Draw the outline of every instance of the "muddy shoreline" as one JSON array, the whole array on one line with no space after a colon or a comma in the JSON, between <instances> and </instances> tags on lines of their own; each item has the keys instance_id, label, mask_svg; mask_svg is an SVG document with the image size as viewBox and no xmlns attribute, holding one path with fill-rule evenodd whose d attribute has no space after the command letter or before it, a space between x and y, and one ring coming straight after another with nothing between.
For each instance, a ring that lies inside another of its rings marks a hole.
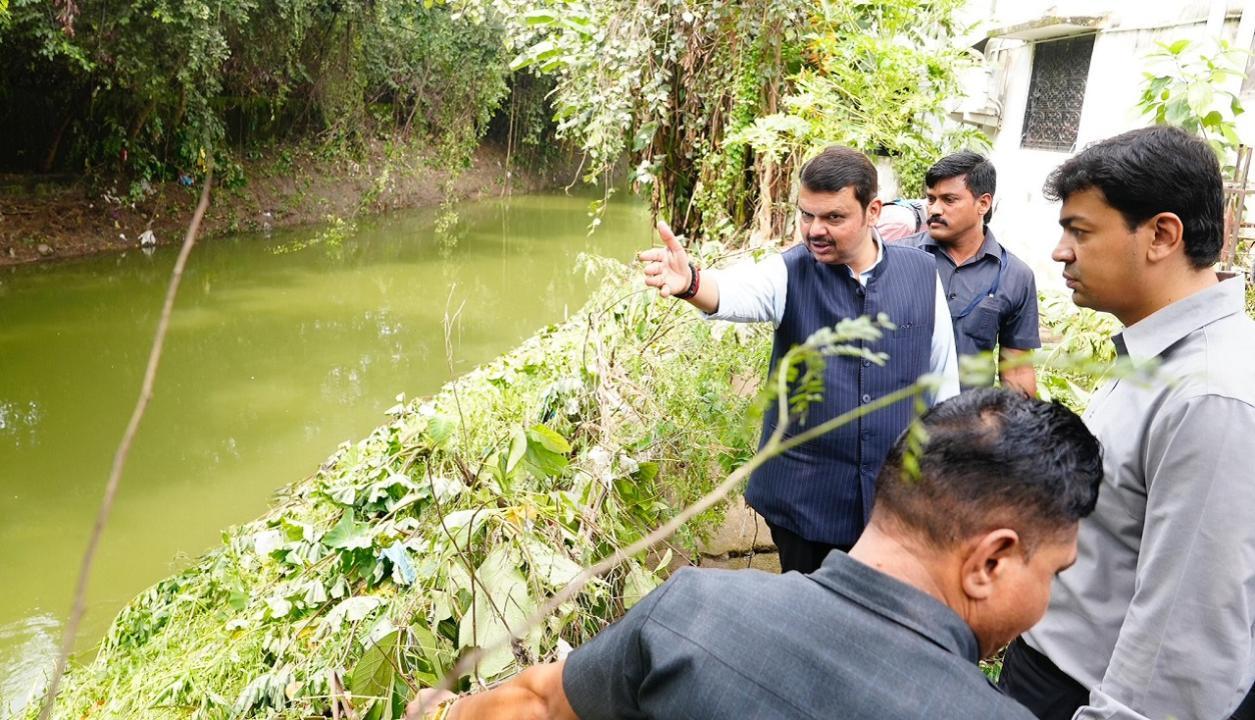
<instances>
[{"instance_id":1,"label":"muddy shoreline","mask_svg":"<svg viewBox=\"0 0 1255 720\"><path fill-rule=\"evenodd\" d=\"M447 200L476 200L513 193L536 191L571 184L577 165L568 157L542 164L523 164L492 145L479 147L469 167L457 173L432 167L433 163L418 152L389 160L383 147L369 148L358 158L321 159L315 151L285 149L265 158L244 162L244 182L215 180L200 240L240 232L314 224L337 218L440 205ZM46 262L139 248L141 235L151 229L158 245L178 244L182 239L200 193L199 182L187 187L175 182L162 183L135 204L124 201L116 189L71 176L0 175L0 267Z\"/></svg>"}]
</instances>

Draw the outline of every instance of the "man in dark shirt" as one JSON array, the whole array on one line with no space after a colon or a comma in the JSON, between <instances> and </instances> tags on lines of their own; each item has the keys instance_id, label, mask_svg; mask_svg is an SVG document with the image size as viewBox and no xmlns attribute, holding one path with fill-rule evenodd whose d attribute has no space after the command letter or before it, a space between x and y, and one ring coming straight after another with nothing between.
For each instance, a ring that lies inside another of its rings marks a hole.
<instances>
[{"instance_id":1,"label":"man in dark shirt","mask_svg":"<svg viewBox=\"0 0 1255 720\"><path fill-rule=\"evenodd\" d=\"M976 663L1037 621L1047 605L1052 578L1074 561L1078 520L1093 509L1101 476L1100 446L1076 415L1064 408L1002 390L980 389L940 403L921 418L927 434L912 473L905 434L894 446L876 482L876 500L870 524L848 555L834 550L815 573L772 575L755 571L681 570L620 620L560 662L530 668L496 690L444 702L425 711L430 718L552 718L592 720L616 718L804 718L974 720L1031 720L1031 714L1001 694L984 676ZM409 718L419 718L419 702L439 700L429 689L411 704Z\"/></svg>"},{"instance_id":2,"label":"man in dark shirt","mask_svg":"<svg viewBox=\"0 0 1255 720\"><path fill-rule=\"evenodd\" d=\"M944 157L926 172L928 212L927 230L900 241L933 254L953 322L956 347L959 356L970 356L993 351L997 347L1002 385L1036 396L1036 375L1026 353L1040 347L1036 284L1033 273L1024 262L1000 245L989 227L997 174L991 162L977 153L966 151ZM993 381L990 376L982 385Z\"/></svg>"}]
</instances>

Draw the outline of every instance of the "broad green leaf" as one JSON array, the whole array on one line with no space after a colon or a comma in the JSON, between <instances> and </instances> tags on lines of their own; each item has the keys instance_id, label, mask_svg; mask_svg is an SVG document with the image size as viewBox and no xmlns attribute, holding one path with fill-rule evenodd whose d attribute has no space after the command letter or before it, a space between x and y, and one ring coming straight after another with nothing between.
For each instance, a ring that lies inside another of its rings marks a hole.
<instances>
[{"instance_id":1,"label":"broad green leaf","mask_svg":"<svg viewBox=\"0 0 1255 720\"><path fill-rule=\"evenodd\" d=\"M639 463L637 471L633 474L633 478L638 482L643 483L647 483L651 482L657 477L659 470L658 462L648 461Z\"/></svg>"},{"instance_id":2,"label":"broad green leaf","mask_svg":"<svg viewBox=\"0 0 1255 720\"><path fill-rule=\"evenodd\" d=\"M294 520L288 517L284 517L281 522L281 528L284 536L287 541L292 542L304 541L308 542L313 540L316 534L315 530L310 524Z\"/></svg>"},{"instance_id":3,"label":"broad green leaf","mask_svg":"<svg viewBox=\"0 0 1255 720\"><path fill-rule=\"evenodd\" d=\"M436 684L445 670L445 663L440 644L434 634L426 627L419 625L413 625L409 627L413 640L412 650L419 656L418 666L411 669L413 678L425 686L432 686Z\"/></svg>"},{"instance_id":4,"label":"broad green leaf","mask_svg":"<svg viewBox=\"0 0 1255 720\"><path fill-rule=\"evenodd\" d=\"M1190 107L1196 115L1202 115L1207 112L1212 103L1214 96L1214 91L1211 85L1204 81L1197 81L1190 85L1188 91L1188 99Z\"/></svg>"},{"instance_id":5,"label":"broad green leaf","mask_svg":"<svg viewBox=\"0 0 1255 720\"><path fill-rule=\"evenodd\" d=\"M528 537L526 543L531 565L530 572L531 576L541 578L544 582L553 587L558 588L564 587L569 583L581 572L582 568L564 553L537 539Z\"/></svg>"},{"instance_id":6,"label":"broad green leaf","mask_svg":"<svg viewBox=\"0 0 1255 720\"><path fill-rule=\"evenodd\" d=\"M373 611L385 603L384 599L373 596L355 596L342 601L328 613L323 622L324 627L332 632L336 631L346 622L357 622L363 619Z\"/></svg>"},{"instance_id":7,"label":"broad green leaf","mask_svg":"<svg viewBox=\"0 0 1255 720\"><path fill-rule=\"evenodd\" d=\"M523 14L523 18L527 25L536 26L550 25L557 20L557 16L550 11L537 9L529 11Z\"/></svg>"},{"instance_id":8,"label":"broad green leaf","mask_svg":"<svg viewBox=\"0 0 1255 720\"><path fill-rule=\"evenodd\" d=\"M510 441L509 451L505 463L504 470L507 475L513 472L518 463L526 453L527 447L527 435L525 430L521 427L516 427L512 433Z\"/></svg>"},{"instance_id":9,"label":"broad green leaf","mask_svg":"<svg viewBox=\"0 0 1255 720\"><path fill-rule=\"evenodd\" d=\"M393 631L368 648L351 672L348 678L348 688L355 696L378 697L386 697L390 694L397 664L396 649L400 631Z\"/></svg>"},{"instance_id":10,"label":"broad green leaf","mask_svg":"<svg viewBox=\"0 0 1255 720\"><path fill-rule=\"evenodd\" d=\"M542 424L538 424L533 426L528 432L528 437L533 441L539 443L552 452L565 454L571 452L571 447L567 440L560 434L548 427Z\"/></svg>"},{"instance_id":11,"label":"broad green leaf","mask_svg":"<svg viewBox=\"0 0 1255 720\"><path fill-rule=\"evenodd\" d=\"M623 603L625 609L629 609L635 605L649 593L658 586L659 582L656 576L648 572L639 565L633 564L624 582Z\"/></svg>"},{"instance_id":12,"label":"broad green leaf","mask_svg":"<svg viewBox=\"0 0 1255 720\"><path fill-rule=\"evenodd\" d=\"M1182 38L1166 46L1166 50L1173 55L1180 55L1190 44L1190 39Z\"/></svg>"},{"instance_id":13,"label":"broad green leaf","mask_svg":"<svg viewBox=\"0 0 1255 720\"><path fill-rule=\"evenodd\" d=\"M350 510L344 514L338 524L322 538L322 543L330 548L348 549L367 548L371 546L372 542L369 525L358 523L354 517L354 513Z\"/></svg>"},{"instance_id":14,"label":"broad green leaf","mask_svg":"<svg viewBox=\"0 0 1255 720\"><path fill-rule=\"evenodd\" d=\"M459 627L459 646L463 648L472 646L487 647L512 638L514 632L522 630L527 618L535 611L535 604L528 592L527 582L517 566L507 545L498 545L488 556L476 571L478 580L472 605L462 617ZM477 669L484 678L492 678L500 674L514 663L514 657L509 641L484 654ZM535 655L539 650L540 633L537 627L525 639Z\"/></svg>"},{"instance_id":15,"label":"broad green leaf","mask_svg":"<svg viewBox=\"0 0 1255 720\"><path fill-rule=\"evenodd\" d=\"M430 420L425 432L425 434L435 447L441 447L447 443L456 428L456 422L453 418L443 415L435 415Z\"/></svg>"},{"instance_id":16,"label":"broad green leaf","mask_svg":"<svg viewBox=\"0 0 1255 720\"><path fill-rule=\"evenodd\" d=\"M1190 109L1186 98L1182 97L1177 97L1168 102L1166 109L1165 119L1168 124L1176 126L1180 126L1184 125L1190 114Z\"/></svg>"}]
</instances>

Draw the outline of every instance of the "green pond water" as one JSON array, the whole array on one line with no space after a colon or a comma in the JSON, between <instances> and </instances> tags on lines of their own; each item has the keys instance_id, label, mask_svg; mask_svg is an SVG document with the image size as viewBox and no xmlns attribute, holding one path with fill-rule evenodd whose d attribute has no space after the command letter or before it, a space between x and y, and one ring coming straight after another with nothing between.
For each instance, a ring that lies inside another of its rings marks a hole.
<instances>
[{"instance_id":1,"label":"green pond water","mask_svg":"<svg viewBox=\"0 0 1255 720\"><path fill-rule=\"evenodd\" d=\"M413 211L362 221L351 237L326 239L321 227L207 240L195 249L182 283L151 403L137 437L93 573L78 649L87 656L123 603L218 542L221 529L259 516L277 488L308 476L343 440L358 440L379 423L399 392L422 396L580 308L591 290L575 259L584 252L625 260L653 241L646 208L630 201L611 202L599 232L586 237L588 197L552 194L462 205L455 226L439 231L436 211ZM176 248L139 252L0 270L0 633L0 718L24 704L41 687L70 606L73 584L115 450L136 399ZM445 347L444 319L454 315L452 368Z\"/></svg>"}]
</instances>

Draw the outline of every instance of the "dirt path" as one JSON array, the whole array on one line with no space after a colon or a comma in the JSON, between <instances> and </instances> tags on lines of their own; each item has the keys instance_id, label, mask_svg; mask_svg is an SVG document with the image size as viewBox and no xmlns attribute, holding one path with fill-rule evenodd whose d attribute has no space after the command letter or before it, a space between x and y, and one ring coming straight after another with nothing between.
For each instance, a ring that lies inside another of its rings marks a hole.
<instances>
[{"instance_id":1,"label":"dirt path","mask_svg":"<svg viewBox=\"0 0 1255 720\"><path fill-rule=\"evenodd\" d=\"M367 152L365 158L327 160L310 151L286 149L272 157L244 163L246 182L216 179L211 206L205 218L203 236L207 238L228 233L322 222L329 217L351 217L368 196L364 211L373 212L438 205L445 200L445 188L453 174L428 167L420 157L385 163L383 149ZM132 205L118 199L106 189L94 188L85 179L61 176L0 175L0 266L47 261L139 247L141 233L151 228L159 245L180 242L199 194L199 185L188 187L172 182L157 186L146 198ZM478 150L470 167L454 178L451 196L457 200L474 200L514 192L526 192L568 184L574 173L567 163L552 163L556 169L538 170L516 167L507 174L505 153L487 145Z\"/></svg>"}]
</instances>

